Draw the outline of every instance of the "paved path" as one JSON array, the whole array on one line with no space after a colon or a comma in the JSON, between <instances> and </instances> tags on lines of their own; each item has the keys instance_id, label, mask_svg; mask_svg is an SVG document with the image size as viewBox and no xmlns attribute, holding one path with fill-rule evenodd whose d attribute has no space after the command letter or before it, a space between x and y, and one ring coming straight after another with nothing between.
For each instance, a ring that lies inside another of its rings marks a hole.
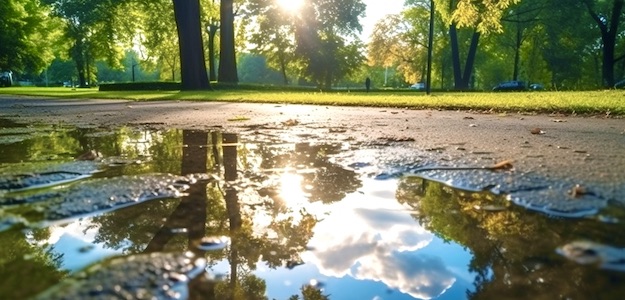
<instances>
[{"instance_id":1,"label":"paved path","mask_svg":"<svg viewBox=\"0 0 625 300\"><path fill-rule=\"evenodd\" d=\"M400 141L407 147L413 147L420 150L433 149L452 159L486 165L503 160L513 160L515 167L571 178L582 182L595 180L625 185L625 120L596 117L509 114L503 115L470 112L321 106L278 104L257 104L214 102L163 101L147 102L132 102L120 100L58 100L0 95L0 118L26 123L40 122L51 123L64 123L82 126L110 126L137 125L161 128L218 128L223 131L252 133L261 130L278 130L314 140L342 140L385 143Z\"/></svg>"}]
</instances>

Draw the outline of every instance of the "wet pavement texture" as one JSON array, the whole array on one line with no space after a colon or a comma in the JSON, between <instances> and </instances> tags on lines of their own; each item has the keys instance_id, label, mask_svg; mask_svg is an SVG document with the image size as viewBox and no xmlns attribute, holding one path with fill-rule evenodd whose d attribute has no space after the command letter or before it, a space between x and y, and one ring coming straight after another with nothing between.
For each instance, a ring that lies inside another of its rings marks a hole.
<instances>
[{"instance_id":1,"label":"wet pavement texture","mask_svg":"<svg viewBox=\"0 0 625 300\"><path fill-rule=\"evenodd\" d=\"M296 122L249 126L235 132L217 129L174 129L144 125L108 127L51 123L27 125L0 118L0 276L0 299L150 298L167 299L514 299L619 299L625 291L625 224L625 192L620 169L597 176L564 177L523 161L499 161L489 153L449 154L466 146L423 147L412 138L381 138L365 141L341 135L344 129L333 126L332 138L312 135L293 127Z\"/></svg>"}]
</instances>

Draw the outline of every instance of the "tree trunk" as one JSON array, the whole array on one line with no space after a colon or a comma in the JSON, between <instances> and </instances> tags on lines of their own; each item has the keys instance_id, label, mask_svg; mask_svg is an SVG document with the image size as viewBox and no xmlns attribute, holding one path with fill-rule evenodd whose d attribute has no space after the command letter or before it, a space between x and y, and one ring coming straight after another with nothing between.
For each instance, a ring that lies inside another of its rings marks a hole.
<instances>
[{"instance_id":1,"label":"tree trunk","mask_svg":"<svg viewBox=\"0 0 625 300\"><path fill-rule=\"evenodd\" d=\"M474 65L477 48L479 42L480 34L478 31L474 31L473 35L472 35L470 47L466 57L464 72L462 71L461 66L457 32L456 24L452 24L449 31L452 55L452 60L454 75L454 88L457 90L467 90L469 87Z\"/></svg>"},{"instance_id":2,"label":"tree trunk","mask_svg":"<svg viewBox=\"0 0 625 300\"><path fill-rule=\"evenodd\" d=\"M517 79L518 81L519 70L520 56L520 52L522 41L522 30L519 24L518 23L516 24L517 28L515 43L515 49L514 66L512 79L516 81Z\"/></svg>"},{"instance_id":3,"label":"tree trunk","mask_svg":"<svg viewBox=\"0 0 625 300\"><path fill-rule=\"evenodd\" d=\"M182 90L202 90L211 89L210 86L206 69L200 22L200 7L199 0L173 0L174 7L174 11L177 27L179 41L180 55Z\"/></svg>"},{"instance_id":4,"label":"tree trunk","mask_svg":"<svg viewBox=\"0 0 625 300\"><path fill-rule=\"evenodd\" d=\"M622 11L625 4L625 0L616 0L613 4L610 19L606 20L605 16L601 16L596 13L589 1L584 1L591 16L598 26L601 32L602 44L603 44L602 51L603 56L602 63L602 74L604 87L609 88L613 87L615 83L614 75L615 57L615 49L616 39L618 32L618 28Z\"/></svg>"},{"instance_id":5,"label":"tree trunk","mask_svg":"<svg viewBox=\"0 0 625 300\"><path fill-rule=\"evenodd\" d=\"M286 60L284 56L284 52L281 52L279 55L280 64L280 68L283 79L283 81L284 85L288 85L289 83L288 77L286 69Z\"/></svg>"},{"instance_id":6,"label":"tree trunk","mask_svg":"<svg viewBox=\"0 0 625 300\"><path fill-rule=\"evenodd\" d=\"M472 36L470 47L467 55L467 59L466 59L464 72L462 80L463 85L462 88L467 90L470 86L470 84L477 50L478 43L479 43L480 34L476 29Z\"/></svg>"},{"instance_id":7,"label":"tree trunk","mask_svg":"<svg viewBox=\"0 0 625 300\"><path fill-rule=\"evenodd\" d=\"M453 71L454 79L454 89L461 89L462 85L462 73L460 63L460 58L458 42L457 33L457 29L455 24L451 24L449 30L451 50L452 62Z\"/></svg>"},{"instance_id":8,"label":"tree trunk","mask_svg":"<svg viewBox=\"0 0 625 300\"><path fill-rule=\"evenodd\" d=\"M211 24L208 26L209 34L208 52L209 58L209 80L212 81L217 81L217 77L215 59L215 39L217 31L219 28L219 26L215 24Z\"/></svg>"},{"instance_id":9,"label":"tree trunk","mask_svg":"<svg viewBox=\"0 0 625 300\"><path fill-rule=\"evenodd\" d=\"M222 0L220 8L221 25L220 38L220 58L218 74L218 78L219 82L235 84L238 83L234 37L234 23L233 0Z\"/></svg>"}]
</instances>

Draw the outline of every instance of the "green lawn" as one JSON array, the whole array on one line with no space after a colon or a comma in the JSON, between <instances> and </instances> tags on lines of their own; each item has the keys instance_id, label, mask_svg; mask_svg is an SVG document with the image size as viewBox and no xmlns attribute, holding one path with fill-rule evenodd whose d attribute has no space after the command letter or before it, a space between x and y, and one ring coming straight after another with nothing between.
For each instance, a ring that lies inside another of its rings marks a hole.
<instances>
[{"instance_id":1,"label":"green lawn","mask_svg":"<svg viewBox=\"0 0 625 300\"><path fill-rule=\"evenodd\" d=\"M49 88L27 87L13 87L9 88L0 88L0 94L40 96L70 99L128 99L137 101L146 100L228 101L233 102L308 104L415 108L422 109L470 110L501 112L522 112L584 114L608 114L614 116L625 116L625 91L619 90L568 92L514 92L506 93L484 92L434 92L430 97L421 92L401 90L383 90L366 93L362 90L325 92L309 90L287 90L242 88L187 92L175 91L113 91L101 92L96 89Z\"/></svg>"}]
</instances>

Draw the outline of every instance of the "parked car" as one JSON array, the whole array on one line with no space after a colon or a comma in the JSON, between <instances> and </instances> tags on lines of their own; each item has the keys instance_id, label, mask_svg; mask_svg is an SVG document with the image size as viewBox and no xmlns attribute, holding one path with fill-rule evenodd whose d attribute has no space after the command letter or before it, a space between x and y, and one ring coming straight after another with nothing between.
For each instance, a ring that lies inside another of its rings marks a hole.
<instances>
[{"instance_id":1,"label":"parked car","mask_svg":"<svg viewBox=\"0 0 625 300\"><path fill-rule=\"evenodd\" d=\"M535 84L530 84L529 89L533 91L537 91L544 90L544 86L542 84L534 83Z\"/></svg>"},{"instance_id":2,"label":"parked car","mask_svg":"<svg viewBox=\"0 0 625 300\"><path fill-rule=\"evenodd\" d=\"M500 83L491 90L495 91L522 91L526 90L526 87L525 82L521 81L508 81Z\"/></svg>"},{"instance_id":3,"label":"parked car","mask_svg":"<svg viewBox=\"0 0 625 300\"><path fill-rule=\"evenodd\" d=\"M13 81L12 72L10 71L4 71L0 72L0 87L9 87L13 85Z\"/></svg>"},{"instance_id":4,"label":"parked car","mask_svg":"<svg viewBox=\"0 0 625 300\"><path fill-rule=\"evenodd\" d=\"M410 85L410 89L421 90L425 90L425 83L421 82L418 82L416 83L411 86Z\"/></svg>"}]
</instances>

